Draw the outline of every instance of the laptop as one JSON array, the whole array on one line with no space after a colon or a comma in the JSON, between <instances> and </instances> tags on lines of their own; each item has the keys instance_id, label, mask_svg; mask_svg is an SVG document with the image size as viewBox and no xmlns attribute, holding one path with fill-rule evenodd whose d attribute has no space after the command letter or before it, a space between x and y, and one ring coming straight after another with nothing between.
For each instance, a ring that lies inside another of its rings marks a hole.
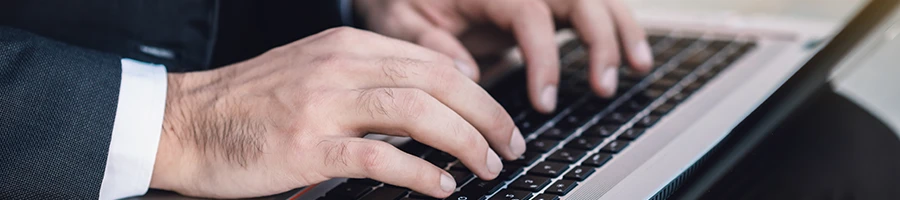
<instances>
[{"instance_id":1,"label":"laptop","mask_svg":"<svg viewBox=\"0 0 900 200\"><path fill-rule=\"evenodd\" d=\"M499 79L488 81L487 90L510 114L526 139L528 151L516 161L504 161L504 169L495 180L481 180L450 155L412 140L395 141L400 149L447 170L457 182L458 189L447 200L507 199L540 200L573 199L663 199L670 197L703 161L707 160L712 150L719 149L735 128L773 95L791 95L783 91L803 86L816 74L827 74L830 68L825 61L839 59L834 51L842 51L841 46L834 47L830 42L834 35L841 37L834 42L845 46L859 40L860 31L869 31L859 26L880 21L888 13L872 11L884 6L895 7L896 1L874 0L860 3L853 13L860 13L854 20L828 23L787 16L732 16L725 18L712 18L689 12L665 11L637 12L637 18L646 27L655 60L654 68L649 74L641 75L622 67L617 95L608 99L595 96L585 81L587 58L583 45L571 31L561 31L557 37L560 49L562 72L557 110L548 116L532 110L526 96L524 73L520 56L513 51L501 65L508 68ZM429 196L369 179L333 179L329 181L266 198L323 200L338 199L435 199ZM763 105L765 109L789 110L784 107ZM824 75L814 79L817 84L824 83ZM699 196L689 191L687 197ZM781 87L788 81L789 89Z\"/></svg>"}]
</instances>

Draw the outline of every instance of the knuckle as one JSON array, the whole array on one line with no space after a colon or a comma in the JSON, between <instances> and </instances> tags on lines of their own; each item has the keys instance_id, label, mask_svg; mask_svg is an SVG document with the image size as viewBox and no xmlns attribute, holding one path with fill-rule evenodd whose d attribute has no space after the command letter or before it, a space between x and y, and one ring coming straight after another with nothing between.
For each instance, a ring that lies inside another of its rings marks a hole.
<instances>
[{"instance_id":1,"label":"knuckle","mask_svg":"<svg viewBox=\"0 0 900 200\"><path fill-rule=\"evenodd\" d=\"M399 96L398 114L401 115L401 118L408 119L418 119L428 108L429 102L427 98L431 96L424 91L416 89L412 89Z\"/></svg>"},{"instance_id":2,"label":"knuckle","mask_svg":"<svg viewBox=\"0 0 900 200\"><path fill-rule=\"evenodd\" d=\"M361 146L356 154L361 162L360 164L363 171L367 174L379 173L389 166L386 165L387 161L387 151L389 144L382 142L378 141L374 141L365 145L361 145Z\"/></svg>"}]
</instances>

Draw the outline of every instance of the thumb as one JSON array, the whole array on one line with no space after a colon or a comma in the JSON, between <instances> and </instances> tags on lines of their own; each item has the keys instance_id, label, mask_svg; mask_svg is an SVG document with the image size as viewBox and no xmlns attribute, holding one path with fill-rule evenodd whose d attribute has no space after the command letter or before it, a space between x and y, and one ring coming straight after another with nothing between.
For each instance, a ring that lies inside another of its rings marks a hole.
<instances>
[{"instance_id":1,"label":"thumb","mask_svg":"<svg viewBox=\"0 0 900 200\"><path fill-rule=\"evenodd\" d=\"M437 28L430 28L432 29L427 29L421 33L417 39L416 43L425 47L447 55L455 60L457 68L465 75L475 81L478 81L480 74L478 66L471 54L469 52L455 36L448 32Z\"/></svg>"}]
</instances>

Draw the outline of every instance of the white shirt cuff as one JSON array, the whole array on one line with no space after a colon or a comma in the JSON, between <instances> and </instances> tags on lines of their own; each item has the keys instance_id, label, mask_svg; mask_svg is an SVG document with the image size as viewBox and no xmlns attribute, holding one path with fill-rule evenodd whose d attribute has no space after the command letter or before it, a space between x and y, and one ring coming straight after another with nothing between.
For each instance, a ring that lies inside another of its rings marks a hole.
<instances>
[{"instance_id":1,"label":"white shirt cuff","mask_svg":"<svg viewBox=\"0 0 900 200\"><path fill-rule=\"evenodd\" d=\"M121 59L122 76L115 119L109 149L107 161L99 195L99 199L117 199L145 194L149 187L162 128L165 106L167 83L167 72L164 66L145 63L129 59Z\"/></svg>"}]
</instances>

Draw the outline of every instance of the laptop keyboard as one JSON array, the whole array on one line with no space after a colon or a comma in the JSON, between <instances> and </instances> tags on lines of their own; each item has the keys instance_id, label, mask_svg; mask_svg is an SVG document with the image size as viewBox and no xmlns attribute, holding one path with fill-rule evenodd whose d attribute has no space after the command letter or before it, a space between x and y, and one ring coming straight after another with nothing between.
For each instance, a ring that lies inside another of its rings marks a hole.
<instances>
[{"instance_id":1,"label":"laptop keyboard","mask_svg":"<svg viewBox=\"0 0 900 200\"><path fill-rule=\"evenodd\" d=\"M490 92L512 117L527 141L527 152L517 160L504 162L504 168L496 179L485 181L478 178L452 156L412 140L399 148L409 153L420 156L430 163L447 170L455 178L458 188L447 200L512 199L553 200L564 196L573 190L578 184L591 176L594 172L642 137L647 137L644 131L652 126L731 64L756 46L753 41L729 39L717 39L651 34L647 40L652 46L655 62L653 70L644 76L623 67L620 71L620 81L616 96L608 99L598 97L593 94L586 80L588 60L581 41L571 40L560 47L562 74L557 111L548 115L541 114L531 108L524 87L524 75L508 77ZM369 179L349 179L318 199L435 199L429 196Z\"/></svg>"}]
</instances>

